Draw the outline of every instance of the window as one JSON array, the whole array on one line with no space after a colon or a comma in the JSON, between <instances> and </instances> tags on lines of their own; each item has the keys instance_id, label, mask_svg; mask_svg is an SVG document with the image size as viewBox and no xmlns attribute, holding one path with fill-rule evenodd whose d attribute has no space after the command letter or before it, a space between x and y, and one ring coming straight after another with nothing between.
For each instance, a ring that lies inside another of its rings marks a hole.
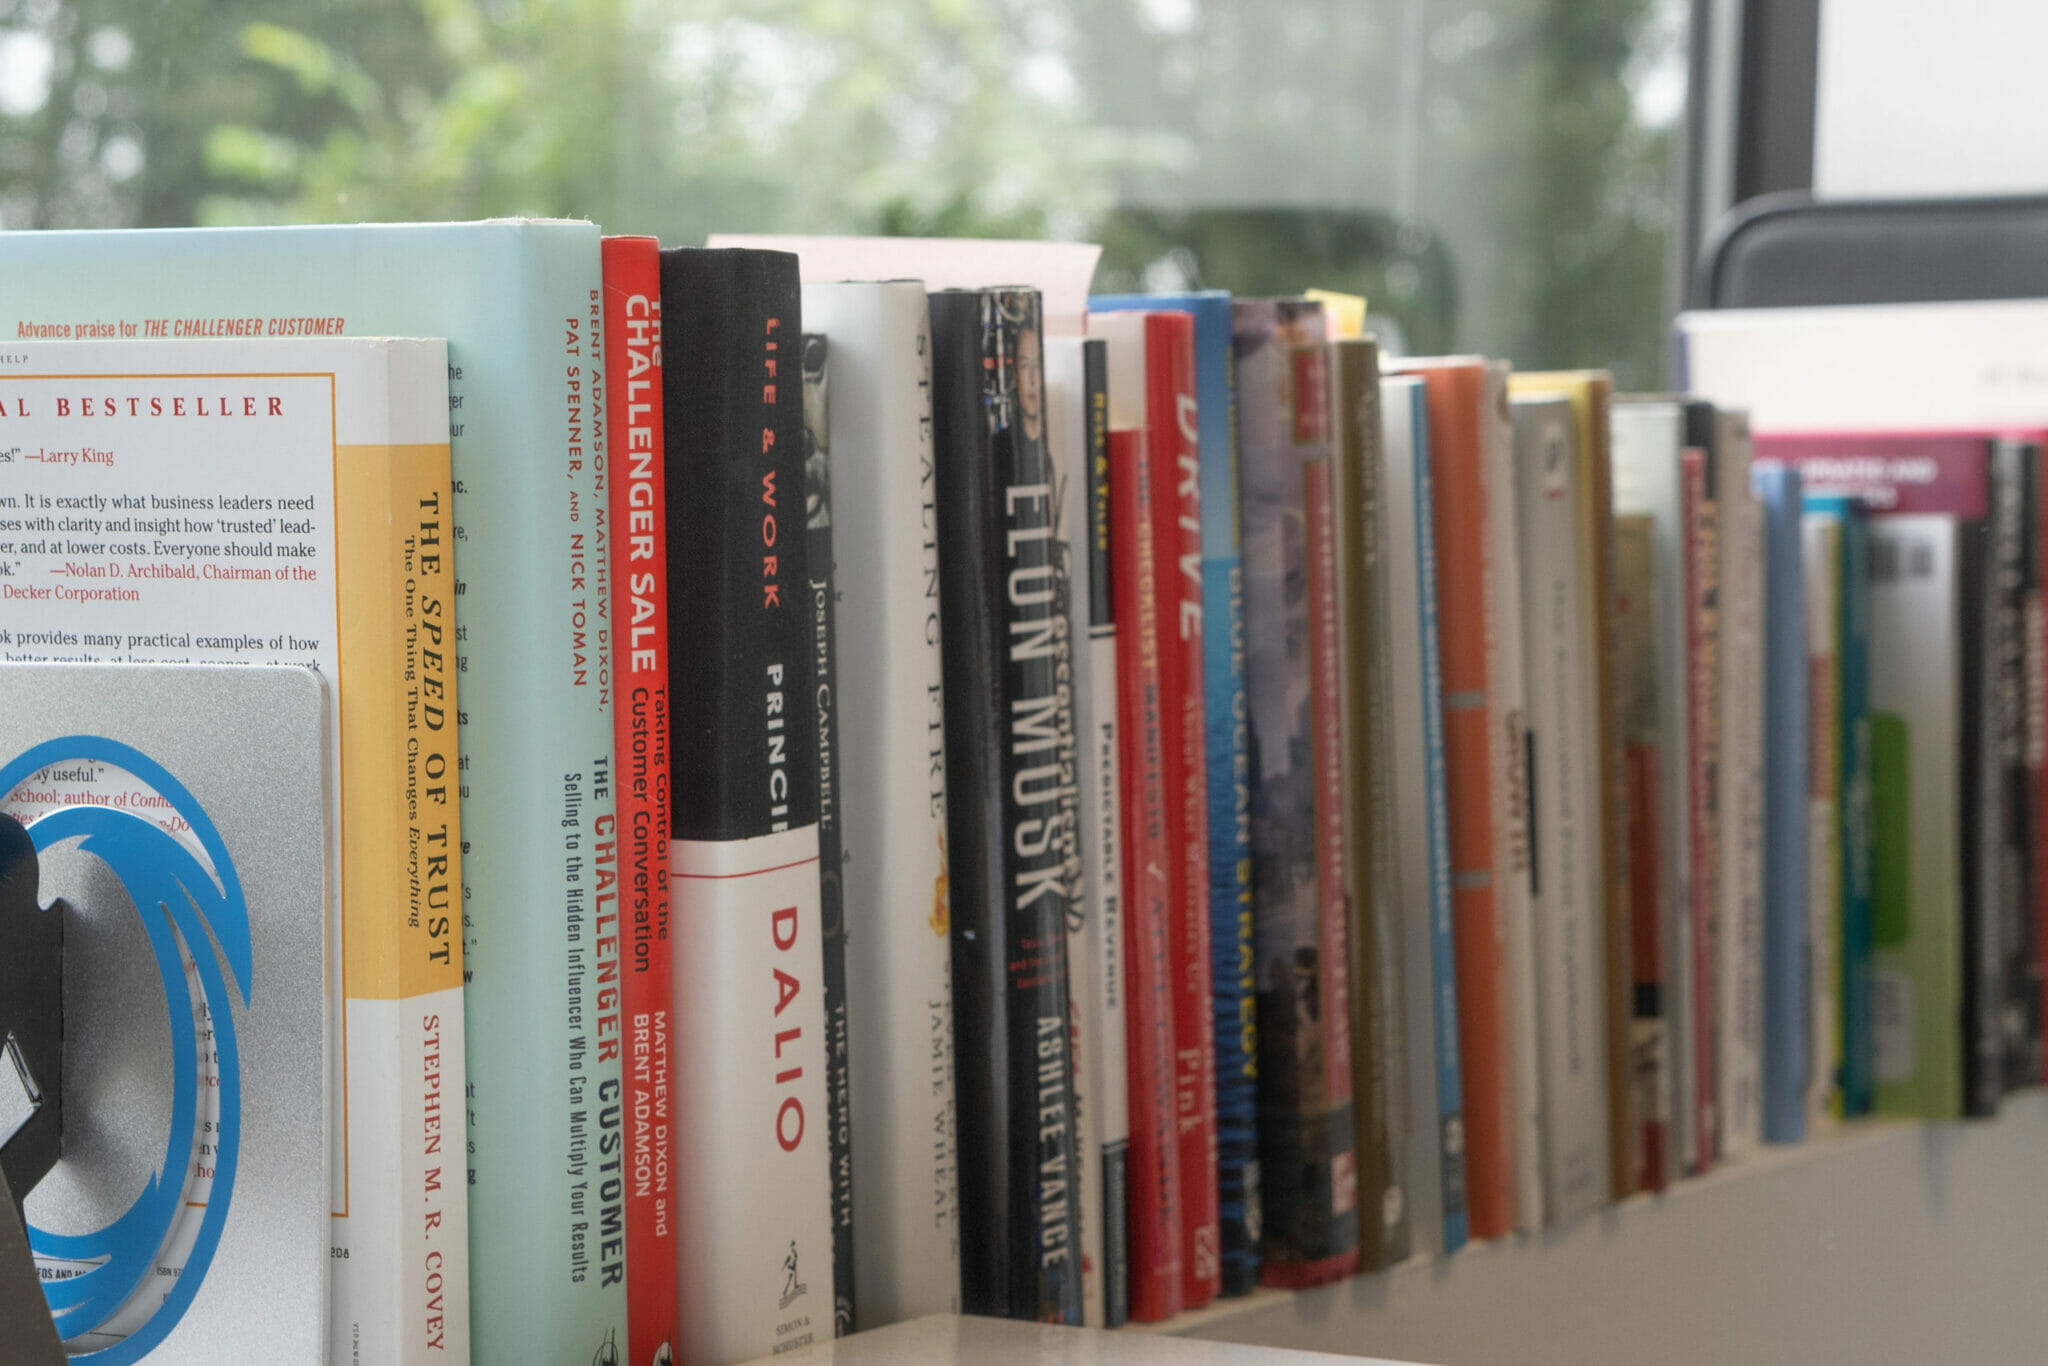
<instances>
[{"instance_id":1,"label":"window","mask_svg":"<svg viewBox=\"0 0 2048 1366\"><path fill-rule=\"evenodd\" d=\"M1528 365L1612 365L1624 387L1662 382L1686 85L1686 0L679 0L337 0L290 8L243 1L0 0L0 219L8 228L564 214L689 242L714 229L1068 236L1105 243L1104 287L1215 285L1243 292L1290 292L1312 284L1363 292L1415 351L1482 350Z\"/></svg>"}]
</instances>

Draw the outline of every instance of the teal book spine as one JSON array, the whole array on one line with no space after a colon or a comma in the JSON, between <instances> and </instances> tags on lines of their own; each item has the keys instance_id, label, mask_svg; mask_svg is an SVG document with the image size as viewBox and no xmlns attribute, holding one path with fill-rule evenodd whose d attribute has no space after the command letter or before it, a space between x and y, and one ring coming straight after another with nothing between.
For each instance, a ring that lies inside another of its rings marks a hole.
<instances>
[{"instance_id":1,"label":"teal book spine","mask_svg":"<svg viewBox=\"0 0 2048 1366\"><path fill-rule=\"evenodd\" d=\"M1864 501L1857 496L1807 493L1804 503L1807 512L1825 512L1840 518L1838 624L1839 703L1837 753L1839 764L1840 950L1837 990L1842 1019L1841 1095L1843 1115L1852 1117L1871 1113L1874 1079L1872 1000L1871 736L1869 698L1869 525Z\"/></svg>"},{"instance_id":2,"label":"teal book spine","mask_svg":"<svg viewBox=\"0 0 2048 1366\"><path fill-rule=\"evenodd\" d=\"M1209 877L1222 1295L1248 1294L1259 1275L1260 1173L1258 1160L1254 958L1250 848L1251 814L1243 583L1237 474L1234 355L1231 337L1231 295L1226 291L1094 296L1091 311L1165 310L1189 313L1194 322L1200 500Z\"/></svg>"},{"instance_id":3,"label":"teal book spine","mask_svg":"<svg viewBox=\"0 0 2048 1366\"><path fill-rule=\"evenodd\" d=\"M363 1164L360 1106L336 1117L332 1358L338 1361L609 1361L626 1343L620 1052L618 846L612 785L599 229L587 223L505 220L480 223L22 233L0 239L0 324L10 336L242 337L344 335L446 337L453 483L460 796L462 829L470 1321L440 1323L441 1348L428 1346L428 1320L456 1300L428 1284L429 1271L367 1245L349 1213L400 1170ZM400 1135L438 1154L440 1182L461 1182L463 1128L437 1110L433 1130ZM398 1279L401 1307L387 1322L350 1315L352 1296L379 1296ZM442 1059L442 1096L465 1097Z\"/></svg>"}]
</instances>

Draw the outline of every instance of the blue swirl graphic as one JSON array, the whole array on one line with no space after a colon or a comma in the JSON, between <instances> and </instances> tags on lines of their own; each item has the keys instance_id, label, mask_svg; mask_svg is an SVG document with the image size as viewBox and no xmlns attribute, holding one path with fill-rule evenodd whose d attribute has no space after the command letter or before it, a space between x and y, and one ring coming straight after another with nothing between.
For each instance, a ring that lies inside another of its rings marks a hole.
<instances>
[{"instance_id":1,"label":"blue swirl graphic","mask_svg":"<svg viewBox=\"0 0 2048 1366\"><path fill-rule=\"evenodd\" d=\"M180 782L139 750L101 737L74 734L34 747L0 768L0 797L43 767L82 760L117 766L148 785L186 822L214 865L213 876L181 843L145 817L111 807L81 806L55 811L27 827L38 852L73 837L118 875L141 916L163 983L173 1059L173 1110L164 1158L137 1200L108 1226L84 1235L60 1235L30 1226L30 1247L39 1255L100 1263L76 1276L44 1285L61 1336L69 1341L105 1323L152 1273L156 1257L182 1211L184 1178L197 1132L197 1004L190 992L177 939L193 957L210 1014L217 1057L219 1116L212 1188L193 1247L172 1289L144 1325L114 1346L73 1357L100 1366L126 1366L141 1359L173 1330L202 1284L227 1217L238 1160L240 1077L229 984L212 944L225 956L244 1010L248 1005L253 953L246 902L231 858L207 815Z\"/></svg>"}]
</instances>

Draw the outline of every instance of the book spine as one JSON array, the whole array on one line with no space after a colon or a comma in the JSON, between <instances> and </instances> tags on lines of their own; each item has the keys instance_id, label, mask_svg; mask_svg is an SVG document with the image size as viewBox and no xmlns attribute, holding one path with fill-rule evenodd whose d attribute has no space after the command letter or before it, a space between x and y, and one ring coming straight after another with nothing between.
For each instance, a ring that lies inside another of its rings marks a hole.
<instances>
[{"instance_id":1,"label":"book spine","mask_svg":"<svg viewBox=\"0 0 2048 1366\"><path fill-rule=\"evenodd\" d=\"M960 1280L942 644L930 331L925 290L916 282L806 284L800 299L805 325L829 338L832 378L828 393L835 591L834 636L845 908L849 1036L858 1091L852 1122L856 1323L873 1327L928 1313L958 1313Z\"/></svg>"},{"instance_id":2,"label":"book spine","mask_svg":"<svg viewBox=\"0 0 2048 1366\"><path fill-rule=\"evenodd\" d=\"M1836 988L1840 958L1842 792L1839 784L1841 768L1837 747L1841 706L1840 611L1842 537L1839 514L1828 511L1803 515L1803 541L1809 704L1808 942L1812 966L1810 1027L1811 1045L1807 1079L1808 1122L1818 1123L1830 1116L1840 1093L1832 1094L1839 1048L1840 1011Z\"/></svg>"},{"instance_id":3,"label":"book spine","mask_svg":"<svg viewBox=\"0 0 2048 1366\"><path fill-rule=\"evenodd\" d=\"M2029 464L2028 534L2025 538L2026 631L2026 733L2029 795L2033 806L2029 822L2032 851L2029 861L2029 922L2033 947L2030 968L2035 986L2026 1007L2032 1062L2027 1084L2048 1080L2048 982L2048 565L2042 542L2048 535L2048 476L2041 467L2048 457L2038 445Z\"/></svg>"},{"instance_id":4,"label":"book spine","mask_svg":"<svg viewBox=\"0 0 2048 1366\"><path fill-rule=\"evenodd\" d=\"M1661 806L1663 756L1660 752L1656 689L1657 674L1653 522L1647 514L1623 514L1615 517L1616 556L1615 611L1619 644L1615 665L1617 718L1624 737L1631 953L1633 990L1629 1072L1636 1131L1632 1144L1636 1164L1631 1183L1633 1189L1661 1190L1667 1182L1670 1081L1663 1024L1663 941L1660 918L1663 865Z\"/></svg>"},{"instance_id":5,"label":"book spine","mask_svg":"<svg viewBox=\"0 0 2048 1366\"><path fill-rule=\"evenodd\" d=\"M1129 1152L1131 1129L1127 1038L1121 800L1119 769L1117 626L1113 605L1108 434L1108 385L1105 343L1083 344L1081 387L1084 443L1069 482L1083 502L1072 523L1085 542L1075 561L1079 574L1075 595L1077 622L1085 612L1085 658L1087 711L1081 755L1084 862L1094 914L1090 918L1089 951L1094 969L1099 1021L1095 1051L1101 1139L1100 1182L1103 1221L1099 1240L1106 1326L1119 1327L1130 1318L1131 1289Z\"/></svg>"},{"instance_id":6,"label":"book spine","mask_svg":"<svg viewBox=\"0 0 2048 1366\"><path fill-rule=\"evenodd\" d=\"M1502 629L1494 609L1492 536L1473 533L1471 523L1493 527L1483 375L1477 366L1428 371L1439 588L1444 608L1440 623L1454 913L1454 942L1471 1237L1488 1238L1510 1233L1515 1225L1505 943L1502 907L1506 879L1516 875L1502 860L1505 793L1495 779L1506 776L1502 738L1508 722L1490 665L1489 641Z\"/></svg>"},{"instance_id":7,"label":"book spine","mask_svg":"<svg viewBox=\"0 0 2048 1366\"><path fill-rule=\"evenodd\" d=\"M1090 818L1098 815L1099 790L1091 785L1098 754L1092 743L1091 726L1095 703L1091 663L1085 646L1087 614L1081 604L1092 586L1087 544L1085 467L1090 458L1086 390L1087 343L1079 338L1047 338L1045 381L1048 445L1058 470L1057 549L1067 590L1062 606L1071 665L1074 730L1071 749L1062 741L1062 762L1074 766L1076 788L1073 884L1065 920L1074 1067L1074 1120L1078 1157L1073 1186L1078 1207L1083 1326L1104 1328L1107 1319L1106 1210L1099 1168L1104 1148L1102 1111L1106 1098L1104 1058L1105 996L1101 988L1099 858Z\"/></svg>"},{"instance_id":8,"label":"book spine","mask_svg":"<svg viewBox=\"0 0 2048 1366\"><path fill-rule=\"evenodd\" d=\"M1543 1174L1546 1219L1551 1226L1567 1226L1605 1202L1609 1191L1605 1097L1604 1028L1596 985L1600 873L1596 725L1592 680L1594 642L1582 584L1589 571L1578 528L1576 441L1569 401L1561 396L1515 400L1517 487L1525 544L1523 583L1526 674L1531 732L1531 861L1543 1073Z\"/></svg>"},{"instance_id":9,"label":"book spine","mask_svg":"<svg viewBox=\"0 0 2048 1366\"><path fill-rule=\"evenodd\" d=\"M1413 453L1421 650L1423 735L1428 843L1427 915L1436 1103L1435 1127L1444 1253L1455 1252L1470 1237L1458 1003L1454 962L1454 907L1448 775L1447 771L1435 517L1434 455L1425 425L1418 432Z\"/></svg>"},{"instance_id":10,"label":"book spine","mask_svg":"<svg viewBox=\"0 0 2048 1366\"><path fill-rule=\"evenodd\" d=\"M2032 862L2031 843L2032 805L2027 741L2029 672L2026 642L2026 620L2031 592L2029 559L2039 530L2033 484L2040 456L2039 443L2010 437L1999 441L1994 457L1995 510L1992 611L1998 636L1996 689L2001 808L1994 828L1998 928L1998 1009L2002 1055L2002 1090L2032 1084L2035 1073L2033 1019L2039 956L2031 911Z\"/></svg>"},{"instance_id":11,"label":"book spine","mask_svg":"<svg viewBox=\"0 0 2048 1366\"><path fill-rule=\"evenodd\" d=\"M1380 391L1376 344L1363 338L1333 341L1330 354L1333 506L1338 553L1337 610L1341 648L1339 690L1342 708L1344 813L1348 882L1346 890L1353 1116L1359 1190L1361 1269L1379 1269L1387 1263L1388 1203L1393 1132L1388 1121L1386 1014L1380 956L1384 951L1376 922L1390 896L1387 840L1377 824L1386 815L1385 753L1376 725L1378 607L1376 565L1380 462Z\"/></svg>"},{"instance_id":12,"label":"book spine","mask_svg":"<svg viewBox=\"0 0 2048 1366\"><path fill-rule=\"evenodd\" d=\"M1372 389L1363 401L1366 425L1358 504L1364 553L1359 608L1364 645L1364 722L1371 732L1365 805L1367 881L1371 902L1370 924L1357 931L1367 937L1354 959L1370 962L1372 983L1356 982L1369 1012L1364 1037L1370 1042L1364 1103L1372 1116L1358 1120L1358 1141L1380 1143L1380 1167L1367 1178L1362 1171L1361 1218L1379 1221L1372 1251L1379 1269L1405 1261L1411 1252L1410 1145L1413 1118L1409 1102L1407 1001L1404 978L1404 909L1397 854L1396 749L1390 634L1390 547L1384 529L1391 489L1386 438L1387 414L1375 347ZM1361 1269L1367 1269L1366 1225L1361 1222Z\"/></svg>"},{"instance_id":13,"label":"book spine","mask_svg":"<svg viewBox=\"0 0 2048 1366\"><path fill-rule=\"evenodd\" d=\"M1502 871L1496 903L1502 945L1506 1168L1514 1227L1534 1230L1544 1225L1541 1171L1541 1097L1533 923L1533 861L1530 804L1529 735L1521 589L1524 561L1515 497L1515 454L1506 362L1488 362L1482 374L1482 448L1488 489L1485 581L1492 626L1486 639L1486 663L1492 698L1494 866Z\"/></svg>"},{"instance_id":14,"label":"book spine","mask_svg":"<svg viewBox=\"0 0 2048 1366\"><path fill-rule=\"evenodd\" d=\"M1805 1134L1804 1096L1809 1049L1807 1014L1807 776L1808 672L1799 517L1801 486L1798 471L1781 465L1756 470L1757 489L1764 508L1766 554L1763 569L1766 596L1764 670L1766 707L1779 727L1766 753L1764 960L1764 1068L1762 1136L1768 1142L1798 1142Z\"/></svg>"},{"instance_id":15,"label":"book spine","mask_svg":"<svg viewBox=\"0 0 2048 1366\"><path fill-rule=\"evenodd\" d=\"M531 325L551 338L533 373L546 378L548 438L515 473L499 443L463 439L497 420L477 412L489 399L481 377L451 425L459 607L465 635L456 659L468 693L460 724L465 838L465 1012L468 1031L472 1349L477 1360L590 1352L626 1334L623 1221L622 1011L615 999L594 1000L599 980L620 974L619 866L606 648L595 629L607 620L608 580L597 467L605 452L600 414L602 306L601 250L594 232L540 236L525 263L538 295ZM622 1235L578 1242L578 1224ZM550 562L566 567L557 578L526 567ZM451 356L451 392L468 367Z\"/></svg>"},{"instance_id":16,"label":"book spine","mask_svg":"<svg viewBox=\"0 0 2048 1366\"><path fill-rule=\"evenodd\" d=\"M1717 482L1723 529L1726 643L1722 684L1724 803L1720 873L1725 917L1720 960L1719 1109L1723 1157L1736 1158L1752 1150L1760 1138L1760 1049L1761 1045L1763 672L1761 658L1762 550L1760 510L1750 484L1750 439L1744 414L1726 413Z\"/></svg>"},{"instance_id":17,"label":"book spine","mask_svg":"<svg viewBox=\"0 0 2048 1366\"><path fill-rule=\"evenodd\" d=\"M1072 1034L1065 929L1068 900L1074 888L1071 669L1063 614L1065 586L1055 533L1057 470L1046 448L1039 295L1034 290L1000 289L933 294L934 407L938 439L941 597L950 628L945 635L949 824L951 828L956 1049L961 1147L962 1301L968 1313L1076 1324L1082 1313L1080 1251L1075 1229Z\"/></svg>"},{"instance_id":18,"label":"book spine","mask_svg":"<svg viewBox=\"0 0 2048 1366\"><path fill-rule=\"evenodd\" d=\"M821 983L825 1016L827 1147L833 1239L834 1337L855 1331L855 1218L851 1145L851 1058L846 949L848 934L844 889L843 827L836 660L837 572L834 555L829 408L831 350L826 336L812 331L801 336L806 582L816 731L820 908Z\"/></svg>"},{"instance_id":19,"label":"book spine","mask_svg":"<svg viewBox=\"0 0 2048 1366\"><path fill-rule=\"evenodd\" d=\"M2001 671L2002 611L1998 589L2002 565L2011 557L2009 497L1994 453L1986 518L1968 528L1959 551L1962 697L1962 785L1964 818L1959 826L1962 854L1964 1112L1973 1118L1995 1116L2003 1092L2002 997L2000 941L2004 875L2001 857L2005 770L2001 744L2003 713L1998 685Z\"/></svg>"},{"instance_id":20,"label":"book spine","mask_svg":"<svg viewBox=\"0 0 2048 1366\"><path fill-rule=\"evenodd\" d=\"M336 1276L336 1325L405 1363L468 1355L467 1181L456 1179L449 1123L464 1044L456 889L460 884L462 841L458 801L445 776L456 771L456 690L450 460L446 444L338 448L334 537L339 599L341 812L346 1009L360 1054L390 1057L396 1103L364 1086L349 1089L363 1115L392 1111L386 1133L362 1131L364 1171L384 1147L395 1147L394 1201L354 1185L336 1232L353 1276ZM388 1300L368 1288L378 1280L395 1293ZM393 370L419 356L392 353Z\"/></svg>"},{"instance_id":21,"label":"book spine","mask_svg":"<svg viewBox=\"0 0 2048 1366\"><path fill-rule=\"evenodd\" d=\"M1228 300L1207 299L1196 314L1197 379L1201 429L1200 464L1204 678L1214 1060L1222 1295L1247 1294L1257 1283L1260 1192L1257 1139L1256 992L1250 841L1250 773L1239 505L1236 483L1236 402Z\"/></svg>"},{"instance_id":22,"label":"book spine","mask_svg":"<svg viewBox=\"0 0 2048 1366\"><path fill-rule=\"evenodd\" d=\"M1259 994L1259 1137L1263 1203L1262 1282L1284 1286L1313 1284L1350 1273L1357 1260L1358 1224L1350 1089L1341 786L1341 720L1336 698L1335 561L1328 446L1328 359L1320 306L1302 301L1241 301L1233 305L1233 341L1238 358L1240 482L1248 636L1248 697L1251 716L1253 848Z\"/></svg>"},{"instance_id":23,"label":"book spine","mask_svg":"<svg viewBox=\"0 0 2048 1366\"><path fill-rule=\"evenodd\" d=\"M661 252L671 637L696 643L672 655L672 772L689 775L671 789L676 1038L701 1042L674 1056L678 1110L691 1118L676 1166L681 1360L740 1359L831 1337L834 1276L827 1121L828 1069L818 853L818 792L813 619L800 492L804 487L800 304L794 255L765 251L674 249Z\"/></svg>"},{"instance_id":24,"label":"book spine","mask_svg":"<svg viewBox=\"0 0 2048 1366\"><path fill-rule=\"evenodd\" d=\"M1872 937L1872 884L1871 837L1872 765L1869 695L1870 570L1868 516L1857 503L1847 503L1842 526L1840 778L1843 914L1840 993L1843 1019L1843 1113L1854 1117L1870 1113L1874 1079L1871 1005Z\"/></svg>"},{"instance_id":25,"label":"book spine","mask_svg":"<svg viewBox=\"0 0 2048 1366\"><path fill-rule=\"evenodd\" d=\"M1130 1148L1131 1318L1154 1323L1181 1309L1183 1198L1172 1081L1176 1039L1171 982L1169 873L1172 857L1165 840L1167 795L1161 735L1160 631L1157 612L1156 549L1150 513L1154 475L1146 430L1141 427L1108 432L1112 565L1118 633L1119 723L1125 921Z\"/></svg>"},{"instance_id":26,"label":"book spine","mask_svg":"<svg viewBox=\"0 0 2048 1366\"><path fill-rule=\"evenodd\" d=\"M1172 857L1169 899L1175 1046L1174 1098L1182 1187L1182 1307L1198 1308L1216 1297L1220 1283L1214 1035L1211 992L1209 879L1200 517L1198 400L1195 386L1192 318L1180 313L1159 312L1146 316L1147 408L1153 469L1151 509L1161 641L1161 747L1165 760L1168 849Z\"/></svg>"},{"instance_id":27,"label":"book spine","mask_svg":"<svg viewBox=\"0 0 2048 1366\"><path fill-rule=\"evenodd\" d=\"M1720 644L1718 518L1709 475L1710 455L1704 444L1693 443L1682 454L1682 544L1687 633L1686 663L1688 728L1692 748L1687 756L1690 877L1693 1066L1691 1071L1696 1119L1696 1170L1705 1171L1719 1160L1716 1039L1719 912L1717 875L1719 727L1718 693Z\"/></svg>"},{"instance_id":28,"label":"book spine","mask_svg":"<svg viewBox=\"0 0 2048 1366\"><path fill-rule=\"evenodd\" d=\"M622 994L627 1023L628 1181L625 1211L629 1363L649 1366L676 1343L676 1231L671 1180L674 1161L670 1009L673 990L668 843L671 828L668 693L667 511L661 399L661 323L658 243L650 237L606 237L603 242L608 415L613 646L614 726L628 947Z\"/></svg>"}]
</instances>

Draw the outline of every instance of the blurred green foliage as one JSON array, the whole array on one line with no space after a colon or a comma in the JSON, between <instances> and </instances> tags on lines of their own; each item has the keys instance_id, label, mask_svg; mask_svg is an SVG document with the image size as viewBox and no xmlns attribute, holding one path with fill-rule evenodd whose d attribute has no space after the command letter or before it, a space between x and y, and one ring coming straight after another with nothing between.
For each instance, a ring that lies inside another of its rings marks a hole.
<instances>
[{"instance_id":1,"label":"blurred green foliage","mask_svg":"<svg viewBox=\"0 0 2048 1366\"><path fill-rule=\"evenodd\" d=\"M1257 293L1319 286L1360 290L1422 350L1485 350L1527 365L1613 365L1624 385L1654 385L1662 375L1675 120L1643 118L1645 72L1683 70L1672 0L742 0L327 0L287 7L235 0L0 0L0 221L8 228L564 215L689 243L716 229L1067 237L1105 242L1105 287L1210 285Z\"/></svg>"}]
</instances>

